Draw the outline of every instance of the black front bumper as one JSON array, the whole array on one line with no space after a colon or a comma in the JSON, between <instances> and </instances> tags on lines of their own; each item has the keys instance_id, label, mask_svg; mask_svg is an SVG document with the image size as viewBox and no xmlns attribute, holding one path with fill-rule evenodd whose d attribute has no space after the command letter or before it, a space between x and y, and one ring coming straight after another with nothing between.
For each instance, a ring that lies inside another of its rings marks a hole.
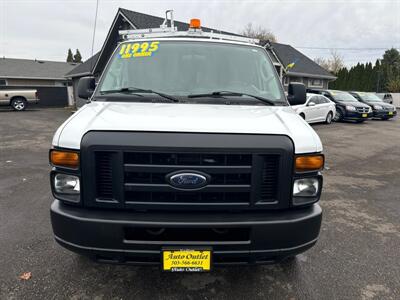
<instances>
[{"instance_id":1,"label":"black front bumper","mask_svg":"<svg viewBox=\"0 0 400 300\"><path fill-rule=\"evenodd\" d=\"M381 110L374 110L373 113L373 118L383 118L385 119L392 118L397 115L397 111L395 110L390 112Z\"/></svg>"},{"instance_id":2,"label":"black front bumper","mask_svg":"<svg viewBox=\"0 0 400 300\"><path fill-rule=\"evenodd\" d=\"M235 264L270 263L302 252L316 244L320 229L322 216L322 211L319 205L315 204L307 208L276 211L224 213L208 212L186 212L176 213L118 211L86 209L66 205L55 199L51 207L51 220L56 241L72 251L87 255L99 261L115 263L150 264L160 265L162 247L191 248L212 247L214 265ZM248 233L248 238L219 241L214 240L208 241L203 238L200 242L195 239L182 241L176 240L171 241L152 239L138 240L127 237L127 232L139 228L161 228L172 229L179 233L179 229L214 229L225 228L246 229Z\"/></svg>"},{"instance_id":3,"label":"black front bumper","mask_svg":"<svg viewBox=\"0 0 400 300\"><path fill-rule=\"evenodd\" d=\"M373 112L367 113L356 112L350 111L346 111L344 117L344 119L349 120L366 120L373 117Z\"/></svg>"}]
</instances>

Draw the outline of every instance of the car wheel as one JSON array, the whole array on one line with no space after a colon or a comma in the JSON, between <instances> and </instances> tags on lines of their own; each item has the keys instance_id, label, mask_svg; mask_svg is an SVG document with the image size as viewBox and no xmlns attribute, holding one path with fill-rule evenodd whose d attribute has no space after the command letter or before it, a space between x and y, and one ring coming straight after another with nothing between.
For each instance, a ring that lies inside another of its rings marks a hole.
<instances>
[{"instance_id":1,"label":"car wheel","mask_svg":"<svg viewBox=\"0 0 400 300\"><path fill-rule=\"evenodd\" d=\"M13 109L17 111L21 111L25 110L27 105L25 104L27 103L25 99L20 97L16 98L15 98L11 101L11 105Z\"/></svg>"},{"instance_id":2,"label":"car wheel","mask_svg":"<svg viewBox=\"0 0 400 300\"><path fill-rule=\"evenodd\" d=\"M305 121L305 114L304 113L300 113L300 115Z\"/></svg>"},{"instance_id":3,"label":"car wheel","mask_svg":"<svg viewBox=\"0 0 400 300\"><path fill-rule=\"evenodd\" d=\"M327 124L331 124L333 117L333 116L332 112L329 112L326 117L325 123Z\"/></svg>"},{"instance_id":4,"label":"car wheel","mask_svg":"<svg viewBox=\"0 0 400 300\"><path fill-rule=\"evenodd\" d=\"M336 109L336 111L335 115L333 119L335 122L341 121L343 118L343 114L341 110L340 109Z\"/></svg>"}]
</instances>

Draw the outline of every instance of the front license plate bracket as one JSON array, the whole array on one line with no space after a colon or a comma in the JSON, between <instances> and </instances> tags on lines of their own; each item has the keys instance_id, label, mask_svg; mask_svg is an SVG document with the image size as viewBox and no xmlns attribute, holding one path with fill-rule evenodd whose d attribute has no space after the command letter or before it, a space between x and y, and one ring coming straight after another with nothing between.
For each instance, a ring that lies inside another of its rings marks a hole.
<instances>
[{"instance_id":1,"label":"front license plate bracket","mask_svg":"<svg viewBox=\"0 0 400 300\"><path fill-rule=\"evenodd\" d=\"M212 251L210 248L202 249L184 248L180 249L174 248L175 249L166 248L161 250L161 256L162 270L166 272L207 272L211 271L212 257Z\"/></svg>"}]
</instances>

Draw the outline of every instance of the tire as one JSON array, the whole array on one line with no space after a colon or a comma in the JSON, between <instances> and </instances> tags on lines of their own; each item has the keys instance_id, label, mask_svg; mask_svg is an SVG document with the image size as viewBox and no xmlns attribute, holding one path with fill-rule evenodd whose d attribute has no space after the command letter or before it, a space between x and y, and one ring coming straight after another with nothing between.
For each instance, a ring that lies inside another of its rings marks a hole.
<instances>
[{"instance_id":1,"label":"tire","mask_svg":"<svg viewBox=\"0 0 400 300\"><path fill-rule=\"evenodd\" d=\"M305 120L305 114L303 113L298 114Z\"/></svg>"},{"instance_id":2,"label":"tire","mask_svg":"<svg viewBox=\"0 0 400 300\"><path fill-rule=\"evenodd\" d=\"M343 120L343 113L340 109L336 109L336 111L335 115L333 119L333 121L337 122Z\"/></svg>"},{"instance_id":3,"label":"tire","mask_svg":"<svg viewBox=\"0 0 400 300\"><path fill-rule=\"evenodd\" d=\"M329 112L326 117L325 123L327 124L331 124L332 122L333 117L333 113L331 112Z\"/></svg>"},{"instance_id":4,"label":"tire","mask_svg":"<svg viewBox=\"0 0 400 300\"><path fill-rule=\"evenodd\" d=\"M12 108L16 111L21 111L25 110L27 106L27 102L24 98L20 97L16 97L11 100L11 104Z\"/></svg>"}]
</instances>

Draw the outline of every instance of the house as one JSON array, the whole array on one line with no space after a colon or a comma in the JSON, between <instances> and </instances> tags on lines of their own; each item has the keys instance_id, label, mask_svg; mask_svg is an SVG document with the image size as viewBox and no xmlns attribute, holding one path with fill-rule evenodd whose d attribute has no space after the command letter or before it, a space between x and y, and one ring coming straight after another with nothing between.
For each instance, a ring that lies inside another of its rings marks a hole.
<instances>
[{"instance_id":1,"label":"house","mask_svg":"<svg viewBox=\"0 0 400 300\"><path fill-rule=\"evenodd\" d=\"M285 70L282 79L283 84L286 91L289 83L298 82L303 83L306 87L315 88L328 88L329 82L335 80L336 77L299 51L290 45L277 43L269 43L270 49L277 57L280 63Z\"/></svg>"},{"instance_id":2,"label":"house","mask_svg":"<svg viewBox=\"0 0 400 300\"><path fill-rule=\"evenodd\" d=\"M112 53L120 40L119 30L153 28L157 28L163 23L164 18L141 13L120 8L115 17L102 48L98 53L82 64L65 75L65 77L71 79L73 84L75 98L77 106L81 106L85 100L79 98L76 93L79 78L83 76L93 75L96 77L100 76ZM289 82L302 82L308 87L327 87L329 81L337 78L331 74L306 56L289 45L265 42L267 50L275 67L283 82L286 90ZM181 31L186 31L189 27L188 23L178 21L174 21L174 25ZM203 31L212 31L220 33L241 36L237 34L201 26ZM292 63L292 68L286 67Z\"/></svg>"},{"instance_id":3,"label":"house","mask_svg":"<svg viewBox=\"0 0 400 300\"><path fill-rule=\"evenodd\" d=\"M70 81L63 76L68 72L77 67L77 63L71 63L51 61L8 58L2 57L4 58L0 58L0 89L9 89L16 88L20 89L31 88L37 89L41 107L42 106L65 106L69 105L68 88ZM70 88L71 96L72 94L72 88Z\"/></svg>"}]
</instances>

